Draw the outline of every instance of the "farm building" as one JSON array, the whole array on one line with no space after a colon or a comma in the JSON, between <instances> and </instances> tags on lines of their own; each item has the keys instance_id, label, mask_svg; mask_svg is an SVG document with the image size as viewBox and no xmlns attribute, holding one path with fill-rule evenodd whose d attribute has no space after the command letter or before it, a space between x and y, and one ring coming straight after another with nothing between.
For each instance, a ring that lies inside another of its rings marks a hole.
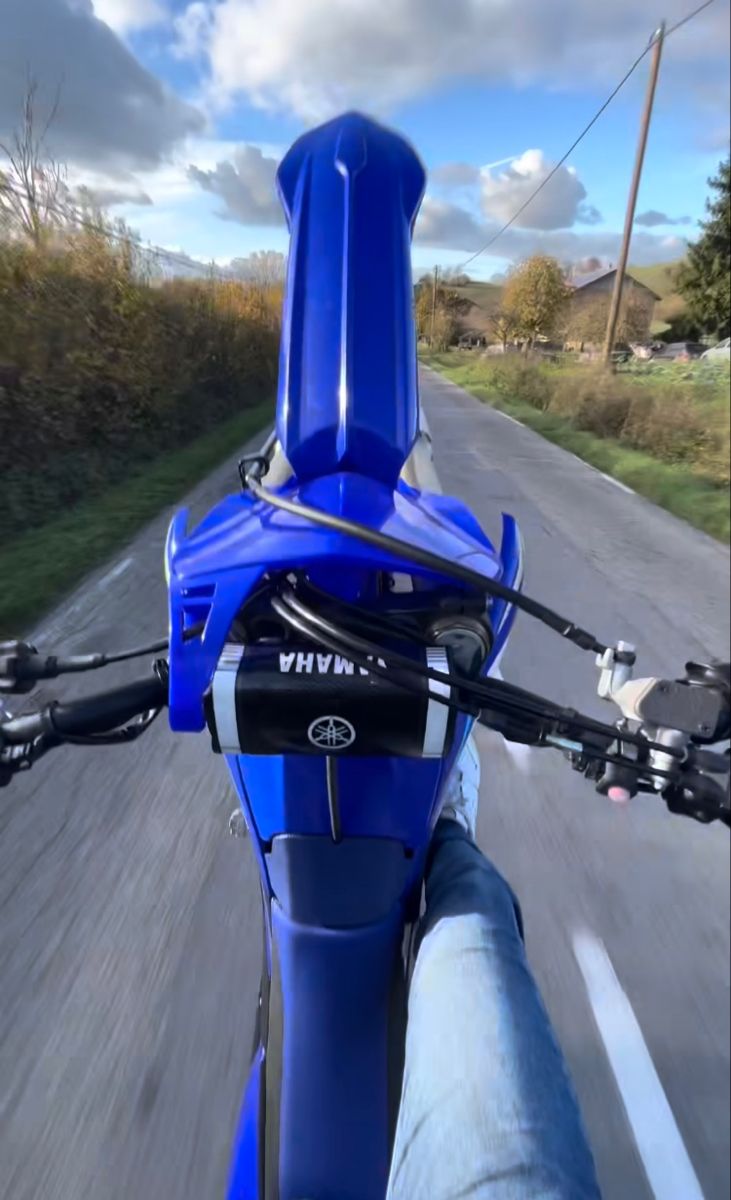
<instances>
[{"instance_id":1,"label":"farm building","mask_svg":"<svg viewBox=\"0 0 731 1200\"><path fill-rule=\"evenodd\" d=\"M574 277L569 280L572 293L567 341L571 344L590 344L600 342L602 332L615 284L617 270L604 268L587 275ZM620 321L619 338L626 341L643 342L649 341L656 303L662 298L628 272L624 277L622 317ZM621 330L623 322L627 327L626 331Z\"/></svg>"},{"instance_id":2,"label":"farm building","mask_svg":"<svg viewBox=\"0 0 731 1200\"><path fill-rule=\"evenodd\" d=\"M555 341L571 349L594 349L602 344L617 268L605 268L588 274L569 276L567 282L572 292L571 301L555 334ZM449 284L449 290L461 301L460 325L463 344L488 344L497 341L492 320L501 307L503 290L500 283L466 281ZM649 341L656 305L662 297L628 271L623 292L623 301L617 336L619 342L642 343Z\"/></svg>"}]
</instances>

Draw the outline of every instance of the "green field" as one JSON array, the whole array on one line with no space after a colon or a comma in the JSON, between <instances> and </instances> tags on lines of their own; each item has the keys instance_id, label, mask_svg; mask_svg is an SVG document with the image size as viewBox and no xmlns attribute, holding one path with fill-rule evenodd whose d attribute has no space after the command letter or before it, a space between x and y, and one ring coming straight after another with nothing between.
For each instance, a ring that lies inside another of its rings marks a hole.
<instances>
[{"instance_id":1,"label":"green field","mask_svg":"<svg viewBox=\"0 0 731 1200\"><path fill-rule=\"evenodd\" d=\"M677 290L677 272L682 263L682 259L666 264L661 264L645 267L630 267L629 271L634 277L661 297L655 309L652 333L659 334L666 330L670 321L686 312L686 302Z\"/></svg>"},{"instance_id":2,"label":"green field","mask_svg":"<svg viewBox=\"0 0 731 1200\"><path fill-rule=\"evenodd\" d=\"M486 323L490 316L500 307L502 296L502 288L500 284L474 281L452 289L462 298L469 301L474 307L471 311L479 323Z\"/></svg>"},{"instance_id":3,"label":"green field","mask_svg":"<svg viewBox=\"0 0 731 1200\"><path fill-rule=\"evenodd\" d=\"M487 358L476 353L455 351L439 354L423 354L422 360L483 401L514 416L529 427L702 530L723 541L729 541L729 368L711 369L698 363L689 371L675 364L649 365L641 375L632 370L616 375L573 365L545 365L514 356Z\"/></svg>"},{"instance_id":4,"label":"green field","mask_svg":"<svg viewBox=\"0 0 731 1200\"><path fill-rule=\"evenodd\" d=\"M29 531L0 548L0 637L26 632L34 622L88 573L126 543L142 526L169 505L179 500L190 488L272 422L272 404L268 402L238 414L185 447L159 457L131 477L40 527Z\"/></svg>"}]
</instances>

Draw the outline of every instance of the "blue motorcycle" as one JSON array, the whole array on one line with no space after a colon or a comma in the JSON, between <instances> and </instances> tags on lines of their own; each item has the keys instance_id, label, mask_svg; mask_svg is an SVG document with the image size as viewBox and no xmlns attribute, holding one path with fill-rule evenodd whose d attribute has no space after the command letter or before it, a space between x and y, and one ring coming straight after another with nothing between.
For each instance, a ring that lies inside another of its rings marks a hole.
<instances>
[{"instance_id":1,"label":"blue motorcycle","mask_svg":"<svg viewBox=\"0 0 731 1200\"><path fill-rule=\"evenodd\" d=\"M672 811L728 825L727 757L707 748L729 734L729 667L689 663L681 680L633 679L634 649L623 642L613 647L522 592L522 541L513 517L504 516L501 546L494 547L465 506L439 492L419 407L410 258L411 234L425 185L424 167L404 139L363 117L350 113L300 137L282 161L277 182L291 233L275 430L260 454L241 460L241 487L190 531L183 511L171 523L166 552L170 635L156 644L112 654L43 657L24 641L0 644L0 692L29 692L38 680L154 655L153 673L141 680L67 704L55 702L0 722L0 785L56 746L131 742L141 735L166 705L175 732L209 731L214 752L225 754L261 875L264 957L252 1063L233 1158L228 1200L384 1199L400 1090L413 927L418 919L426 854L450 774L476 720L514 741L557 749L605 795L660 794ZM599 662L599 694L619 707L620 719L606 724L507 683L497 670L518 610L542 623Z\"/></svg>"}]
</instances>

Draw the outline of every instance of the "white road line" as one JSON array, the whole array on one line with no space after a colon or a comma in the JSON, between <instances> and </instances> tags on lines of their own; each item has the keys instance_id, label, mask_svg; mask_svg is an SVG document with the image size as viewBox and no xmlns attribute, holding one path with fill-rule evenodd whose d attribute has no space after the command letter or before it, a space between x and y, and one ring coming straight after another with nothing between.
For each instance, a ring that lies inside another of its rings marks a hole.
<instances>
[{"instance_id":1,"label":"white road line","mask_svg":"<svg viewBox=\"0 0 731 1200\"><path fill-rule=\"evenodd\" d=\"M494 411L498 412L506 419L516 425L522 428L526 428L522 422L501 410L495 409Z\"/></svg>"},{"instance_id":2,"label":"white road line","mask_svg":"<svg viewBox=\"0 0 731 1200\"><path fill-rule=\"evenodd\" d=\"M608 474L601 471L588 462L572 452L570 452L572 457L578 462L614 486L627 494L636 495L636 491Z\"/></svg>"},{"instance_id":3,"label":"white road line","mask_svg":"<svg viewBox=\"0 0 731 1200\"><path fill-rule=\"evenodd\" d=\"M97 583L97 588L105 588L114 580L123 574L133 563L133 559L129 557L122 560L107 572Z\"/></svg>"},{"instance_id":4,"label":"white road line","mask_svg":"<svg viewBox=\"0 0 731 1200\"><path fill-rule=\"evenodd\" d=\"M636 494L634 490L620 481L609 475L602 472L600 472L603 478L627 494L634 495Z\"/></svg>"},{"instance_id":5,"label":"white road line","mask_svg":"<svg viewBox=\"0 0 731 1200\"><path fill-rule=\"evenodd\" d=\"M99 579L91 591L85 591L76 599L70 603L63 604L36 626L30 637L31 641L38 639L47 641L55 638L64 627L78 614L88 606L89 597L97 590L105 590L113 581L121 576L135 562L131 556L119 561L103 576Z\"/></svg>"},{"instance_id":6,"label":"white road line","mask_svg":"<svg viewBox=\"0 0 731 1200\"><path fill-rule=\"evenodd\" d=\"M577 931L573 937L573 950L584 980L595 1021L607 1055L651 1190L656 1200L703 1200L703 1194L631 1005L618 980L603 943L588 931Z\"/></svg>"}]
</instances>

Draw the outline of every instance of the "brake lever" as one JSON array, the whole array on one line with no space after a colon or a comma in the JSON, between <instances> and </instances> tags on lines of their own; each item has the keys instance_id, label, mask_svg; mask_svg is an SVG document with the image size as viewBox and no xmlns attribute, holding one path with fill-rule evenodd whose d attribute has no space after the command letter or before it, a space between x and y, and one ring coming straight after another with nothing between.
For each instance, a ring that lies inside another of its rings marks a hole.
<instances>
[{"instance_id":1,"label":"brake lever","mask_svg":"<svg viewBox=\"0 0 731 1200\"><path fill-rule=\"evenodd\" d=\"M0 788L8 786L15 775L29 770L43 755L56 746L60 744L60 739L51 734L42 734L28 742L19 744L4 742L0 731Z\"/></svg>"},{"instance_id":2,"label":"brake lever","mask_svg":"<svg viewBox=\"0 0 731 1200\"><path fill-rule=\"evenodd\" d=\"M36 667L40 660L36 647L29 643L19 640L0 641L0 693L27 694L36 686L37 680Z\"/></svg>"}]
</instances>

